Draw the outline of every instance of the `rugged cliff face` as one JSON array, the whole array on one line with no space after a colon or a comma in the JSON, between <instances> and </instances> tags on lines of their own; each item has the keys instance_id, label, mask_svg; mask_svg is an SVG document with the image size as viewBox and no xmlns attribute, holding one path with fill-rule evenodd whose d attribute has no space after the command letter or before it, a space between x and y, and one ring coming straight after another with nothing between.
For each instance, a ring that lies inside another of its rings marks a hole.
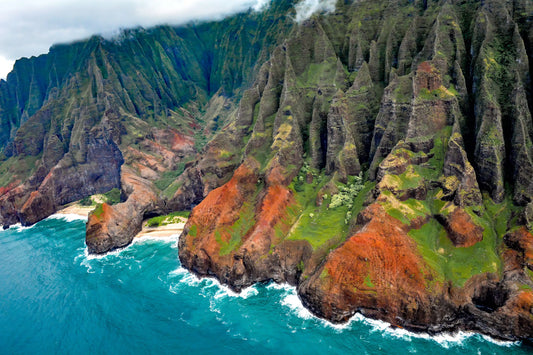
<instances>
[{"instance_id":1,"label":"rugged cliff face","mask_svg":"<svg viewBox=\"0 0 533 355\"><path fill-rule=\"evenodd\" d=\"M0 223L6 226L20 222L24 225L32 224L54 213L60 206L93 194L121 187L123 200L131 213L119 223L136 225L132 230L139 228L144 215L170 212L172 206L181 209L189 209L203 197L202 193L176 203L168 203L181 183L175 181L187 164L192 164L211 137L231 121L244 88L250 85L259 68L256 64L266 61L272 48L293 24L286 14L292 4L278 1L263 13L250 12L238 15L220 22L199 24L176 28L168 27L128 30L112 40L95 37L76 44L53 46L48 54L18 61L6 81L0 81ZM154 192L149 206L132 206L130 195L141 196L145 188ZM133 175L142 180L139 184L124 184ZM112 249L125 243L118 242L107 245ZM234 168L227 169L220 163L223 171L232 172ZM129 244L133 235L125 237Z\"/></svg>"},{"instance_id":2,"label":"rugged cliff face","mask_svg":"<svg viewBox=\"0 0 533 355\"><path fill-rule=\"evenodd\" d=\"M241 100L236 126L252 125L253 129L245 138L241 162L230 181L213 191L194 209L180 242L180 258L184 265L200 275L213 276L237 290L255 283L271 279L296 285L303 303L317 315L336 322L347 321L356 311L406 328L433 332L455 329L471 329L505 339L525 339L533 337L533 285L528 260L530 234L531 168L531 82L530 77L533 3L525 1L491 1L363 1L337 5L337 13L313 18L296 27L261 70L255 84ZM221 132L218 138L235 136L235 129Z\"/></svg>"},{"instance_id":3,"label":"rugged cliff face","mask_svg":"<svg viewBox=\"0 0 533 355\"><path fill-rule=\"evenodd\" d=\"M98 71L83 82L70 81L60 89L90 94L55 105L50 99L16 131L17 119L4 119L16 133L3 150L9 157L0 168L9 172L0 201L2 223L32 223L49 215L60 205L94 192L121 186L124 202L115 206L104 205L92 212L87 227L88 250L99 253L128 244L146 216L195 207L180 239L179 257L183 265L200 275L213 276L237 290L268 279L295 285L304 304L317 315L341 323L357 312L404 327L432 332L458 329L475 330L502 339L533 339L533 162L533 88L531 78L533 59L533 2L526 0L359 1L338 2L336 13L317 15L299 25L291 23L292 4L275 1L267 13L242 15L218 25L127 34L120 44L97 40L101 49L135 43L162 31L172 33L165 41L157 40L146 56L130 56L136 51L103 56L89 55L88 67ZM221 32L216 41L225 43L221 53L190 49L192 39L208 35L214 28ZM157 74L131 73L123 63L146 61ZM87 118L55 122L62 112ZM37 162L29 180L21 165ZM84 190L64 176L85 178ZM198 156L198 141L210 140ZM101 160L113 168L102 174Z\"/></svg>"}]
</instances>

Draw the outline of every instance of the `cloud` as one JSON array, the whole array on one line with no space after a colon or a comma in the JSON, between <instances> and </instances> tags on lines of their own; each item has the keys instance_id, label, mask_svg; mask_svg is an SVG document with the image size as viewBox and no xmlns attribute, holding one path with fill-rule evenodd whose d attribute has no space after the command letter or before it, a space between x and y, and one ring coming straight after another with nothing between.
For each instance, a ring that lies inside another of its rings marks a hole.
<instances>
[{"instance_id":1,"label":"cloud","mask_svg":"<svg viewBox=\"0 0 533 355\"><path fill-rule=\"evenodd\" d=\"M295 21L299 23L306 20L311 17L314 13L321 12L331 12L335 11L336 5L336 0L304 0L296 5L295 6L296 14Z\"/></svg>"},{"instance_id":2,"label":"cloud","mask_svg":"<svg viewBox=\"0 0 533 355\"><path fill-rule=\"evenodd\" d=\"M128 28L140 26L148 27L160 24L178 25L194 20L203 20L220 19L232 14L252 8L257 11L264 9L271 0L46 0L0 0L0 70L0 78L5 78L15 59L46 53L53 44L70 42L87 38L94 34L109 36L117 33L120 28Z\"/></svg>"}]
</instances>

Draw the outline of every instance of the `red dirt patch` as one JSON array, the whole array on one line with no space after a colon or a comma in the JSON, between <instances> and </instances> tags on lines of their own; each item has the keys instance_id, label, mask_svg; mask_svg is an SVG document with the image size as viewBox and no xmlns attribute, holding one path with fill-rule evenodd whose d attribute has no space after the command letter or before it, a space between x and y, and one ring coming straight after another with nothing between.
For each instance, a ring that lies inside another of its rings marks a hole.
<instances>
[{"instance_id":1,"label":"red dirt patch","mask_svg":"<svg viewBox=\"0 0 533 355\"><path fill-rule=\"evenodd\" d=\"M452 242L456 247L470 247L483 240L483 228L475 224L467 213L461 209L456 209L449 214L445 220L444 224L448 234L448 236Z\"/></svg>"},{"instance_id":2,"label":"red dirt patch","mask_svg":"<svg viewBox=\"0 0 533 355\"><path fill-rule=\"evenodd\" d=\"M355 309L361 307L372 309L380 308L387 309L388 314L387 318L393 322L396 316L412 315L428 307L428 282L434 280L425 263L418 253L416 245L407 234L409 228L394 218L388 215L379 204L373 204L366 209L365 214L371 216L367 225L359 232L347 240L347 242L329 255L320 276L315 279L324 296L322 305L324 314L328 317L342 309L348 315L352 314Z\"/></svg>"}]
</instances>

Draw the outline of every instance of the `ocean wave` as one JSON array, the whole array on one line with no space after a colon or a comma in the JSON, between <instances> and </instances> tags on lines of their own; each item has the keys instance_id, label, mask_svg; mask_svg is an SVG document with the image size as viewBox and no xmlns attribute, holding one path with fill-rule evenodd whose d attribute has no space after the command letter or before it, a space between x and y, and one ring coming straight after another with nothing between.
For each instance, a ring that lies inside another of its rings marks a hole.
<instances>
[{"instance_id":1,"label":"ocean wave","mask_svg":"<svg viewBox=\"0 0 533 355\"><path fill-rule=\"evenodd\" d=\"M486 341L501 346L506 347L519 346L520 342L501 341L479 333L459 331L452 333L440 333L435 335L431 335L427 333L415 333L405 329L392 327L390 323L365 317L361 314L357 313L345 323L341 324L335 324L314 315L306 308L303 305L297 294L296 287L285 284L278 284L273 282L266 286L267 289L282 291L280 303L281 305L290 309L293 314L304 320L313 320L317 322L322 326L333 329L338 332L341 332L352 329L354 323L362 323L371 327L371 332L378 332L384 335L408 341L412 341L413 338L423 339L433 341L447 349L453 346L461 346L468 338L481 338Z\"/></svg>"},{"instance_id":2,"label":"ocean wave","mask_svg":"<svg viewBox=\"0 0 533 355\"><path fill-rule=\"evenodd\" d=\"M178 242L179 238L179 234L171 234L173 235L162 237L155 237L147 235L140 237L135 237L131 243L121 248L118 248L108 252L101 254L89 254L86 245L85 248L85 255L88 260L98 259L102 259L106 258L110 256L117 256L126 250L137 244L142 244L148 242L176 243Z\"/></svg>"},{"instance_id":3,"label":"ocean wave","mask_svg":"<svg viewBox=\"0 0 533 355\"><path fill-rule=\"evenodd\" d=\"M65 213L57 213L48 217L48 219L58 219L63 220L67 222L71 222L79 220L86 221L88 220L87 216L77 215L79 214Z\"/></svg>"},{"instance_id":4,"label":"ocean wave","mask_svg":"<svg viewBox=\"0 0 533 355\"><path fill-rule=\"evenodd\" d=\"M135 237L131 244L129 246L136 244L140 244L145 242L152 241L168 243L173 242L178 243L180 234L174 234L167 236L151 236L148 234L140 237Z\"/></svg>"},{"instance_id":5,"label":"ocean wave","mask_svg":"<svg viewBox=\"0 0 533 355\"><path fill-rule=\"evenodd\" d=\"M17 232L22 232L31 229L35 226L35 224L28 226L23 226L19 223L12 225L5 231L7 231L11 230Z\"/></svg>"},{"instance_id":6,"label":"ocean wave","mask_svg":"<svg viewBox=\"0 0 533 355\"><path fill-rule=\"evenodd\" d=\"M376 331L388 336L408 341L412 341L413 338L422 339L436 342L445 349L449 349L451 347L463 345L465 341L471 338L481 338L484 340L503 347L510 347L520 345L520 342L503 341L497 340L488 336L473 332L459 331L451 333L447 332L440 333L435 335L431 335L427 333L415 333L405 329L392 327L390 323L365 317L357 312L352 318L352 320L366 324L372 327L372 331Z\"/></svg>"},{"instance_id":7,"label":"ocean wave","mask_svg":"<svg viewBox=\"0 0 533 355\"><path fill-rule=\"evenodd\" d=\"M259 291L253 286L246 288L239 293L234 291L227 286L222 284L216 278L200 278L181 266L169 273L169 277L179 277L180 279L177 284L174 284L170 286L173 292L177 291L181 285L185 285L189 287L202 287L200 294L206 297L212 297L216 300L218 300L229 297L246 299L259 293ZM212 291L213 288L217 288L215 292Z\"/></svg>"}]
</instances>

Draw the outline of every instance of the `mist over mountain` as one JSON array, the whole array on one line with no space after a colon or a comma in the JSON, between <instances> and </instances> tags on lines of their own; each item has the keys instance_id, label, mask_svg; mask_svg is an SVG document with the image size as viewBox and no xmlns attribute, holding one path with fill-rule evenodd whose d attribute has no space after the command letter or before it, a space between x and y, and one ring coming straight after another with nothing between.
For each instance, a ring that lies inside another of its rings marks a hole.
<instances>
[{"instance_id":1,"label":"mist over mountain","mask_svg":"<svg viewBox=\"0 0 533 355\"><path fill-rule=\"evenodd\" d=\"M338 324L358 313L415 331L434 333L459 330L476 331L499 339L530 341L533 337L533 81L533 3L528 0L427 0L289 1L275 0L219 21L130 29L111 39L96 36L73 44L53 46L48 54L18 61L5 82L0 80L0 222L6 227L18 223L30 225L47 217L67 204L98 194L120 191L119 201L96 204L87 224L86 244L89 253L100 254L129 245L146 220L178 211L192 211L179 242L180 263L200 276L214 277L237 292L257 282L272 281L294 285L303 304L316 315Z\"/></svg>"}]
</instances>

